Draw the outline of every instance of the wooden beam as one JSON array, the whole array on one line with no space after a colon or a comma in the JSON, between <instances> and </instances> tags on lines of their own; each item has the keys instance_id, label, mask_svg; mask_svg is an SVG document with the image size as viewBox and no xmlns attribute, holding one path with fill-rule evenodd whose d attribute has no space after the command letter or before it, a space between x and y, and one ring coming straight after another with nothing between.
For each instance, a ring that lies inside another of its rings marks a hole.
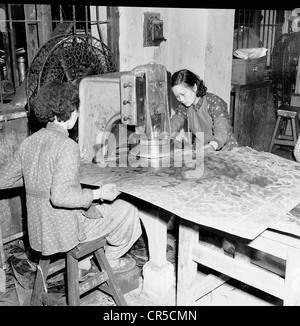
<instances>
[{"instance_id":1,"label":"wooden beam","mask_svg":"<svg viewBox=\"0 0 300 326\"><path fill-rule=\"evenodd\" d=\"M36 5L34 4L28 4L24 5L24 13L26 22L25 25L26 34L27 54L27 60L28 58L27 66L29 66L38 50L39 46L38 32L38 25L37 18Z\"/></svg>"},{"instance_id":2,"label":"wooden beam","mask_svg":"<svg viewBox=\"0 0 300 326\"><path fill-rule=\"evenodd\" d=\"M298 61L298 67L296 76L296 80L294 94L300 94L300 56L299 54Z\"/></svg>"},{"instance_id":3,"label":"wooden beam","mask_svg":"<svg viewBox=\"0 0 300 326\"><path fill-rule=\"evenodd\" d=\"M10 52L7 54L11 56L11 60L9 60L6 52L6 57L7 79L13 81L15 87L18 86L17 67L16 62L15 35L14 27L12 21L12 17L11 4L8 4L7 9L7 14L9 22L9 31L8 35L9 41L9 48ZM9 49L5 49L5 51L7 50Z\"/></svg>"},{"instance_id":4,"label":"wooden beam","mask_svg":"<svg viewBox=\"0 0 300 326\"><path fill-rule=\"evenodd\" d=\"M39 43L41 47L44 43L45 43L50 39L53 28L52 27L52 16L51 5L37 5L37 15L38 21L39 21L43 22L38 30Z\"/></svg>"},{"instance_id":5,"label":"wooden beam","mask_svg":"<svg viewBox=\"0 0 300 326\"><path fill-rule=\"evenodd\" d=\"M32 61L39 49L50 37L52 30L52 24L51 5L47 5L25 4L24 8L26 35L27 47L28 67Z\"/></svg>"},{"instance_id":6,"label":"wooden beam","mask_svg":"<svg viewBox=\"0 0 300 326\"><path fill-rule=\"evenodd\" d=\"M284 300L284 306L300 306L300 250L295 248L290 248L288 255L287 263L286 268L285 285L286 285L285 289Z\"/></svg>"},{"instance_id":7,"label":"wooden beam","mask_svg":"<svg viewBox=\"0 0 300 326\"><path fill-rule=\"evenodd\" d=\"M200 281L198 286L197 282L197 278L194 286L195 292L196 302L204 296L216 289L231 279L229 276L222 274L219 276L217 276L213 274L208 274L205 278Z\"/></svg>"},{"instance_id":8,"label":"wooden beam","mask_svg":"<svg viewBox=\"0 0 300 326\"><path fill-rule=\"evenodd\" d=\"M107 31L108 39L107 39L109 50L110 48L116 60L117 67L117 71L119 71L120 67L120 63L119 42L120 34L119 27L119 12L118 7L107 7L107 18L108 22L107 26L108 32Z\"/></svg>"},{"instance_id":9,"label":"wooden beam","mask_svg":"<svg viewBox=\"0 0 300 326\"><path fill-rule=\"evenodd\" d=\"M240 281L282 299L285 297L285 293L284 280L280 277L270 272L264 270L260 268L224 255L201 245L195 245L192 250L192 259L197 262Z\"/></svg>"},{"instance_id":10,"label":"wooden beam","mask_svg":"<svg viewBox=\"0 0 300 326\"><path fill-rule=\"evenodd\" d=\"M285 234L278 232L270 230L266 230L259 236L268 239L284 244L288 246L293 247L300 249L300 241L299 237L293 235Z\"/></svg>"},{"instance_id":11,"label":"wooden beam","mask_svg":"<svg viewBox=\"0 0 300 326\"><path fill-rule=\"evenodd\" d=\"M197 272L197 263L193 260L192 255L191 249L194 244L198 243L199 239L199 227L195 224L182 219L180 220L179 231L178 258L178 262L177 295L177 305L181 306L194 305L197 297L197 288L194 283L196 278Z\"/></svg>"},{"instance_id":12,"label":"wooden beam","mask_svg":"<svg viewBox=\"0 0 300 326\"><path fill-rule=\"evenodd\" d=\"M20 231L22 232L16 233L14 234L3 238L2 240L4 245L5 244L7 243L23 237L26 233L25 231Z\"/></svg>"},{"instance_id":13,"label":"wooden beam","mask_svg":"<svg viewBox=\"0 0 300 326\"><path fill-rule=\"evenodd\" d=\"M5 122L10 120L14 120L20 118L27 117L27 112L23 111L24 112L15 111L17 112L13 112L6 114L0 114L0 119L1 123L3 121Z\"/></svg>"}]
</instances>

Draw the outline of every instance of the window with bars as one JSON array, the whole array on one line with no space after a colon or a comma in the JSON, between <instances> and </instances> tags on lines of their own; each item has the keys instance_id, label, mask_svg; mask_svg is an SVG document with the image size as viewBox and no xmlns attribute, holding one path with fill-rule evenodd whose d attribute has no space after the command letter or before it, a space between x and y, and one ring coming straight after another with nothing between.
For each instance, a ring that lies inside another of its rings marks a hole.
<instances>
[{"instance_id":1,"label":"window with bars","mask_svg":"<svg viewBox=\"0 0 300 326\"><path fill-rule=\"evenodd\" d=\"M33 59L40 46L51 36L45 32L43 25L50 24L46 28L51 33L61 23L70 23L72 33L92 35L107 44L107 28L106 7L97 6L75 5L68 4L64 5L48 5L42 10L42 5L34 4L30 5L22 4L12 4L4 3L0 5L0 103L6 103L11 101L18 88L24 80L24 76L26 69Z\"/></svg>"},{"instance_id":2,"label":"window with bars","mask_svg":"<svg viewBox=\"0 0 300 326\"><path fill-rule=\"evenodd\" d=\"M19 70L20 66L24 67L28 66L31 62L38 49L43 43L43 38L50 37L41 33L41 25L47 15L50 25L49 29L54 30L59 23L66 22L72 22L73 33L83 33L90 34L98 38L110 47L108 43L108 20L106 16L106 7L97 6L75 5L68 4L64 5L49 5L50 10L42 13L37 10L40 5L33 5L0 3L0 77L1 81L0 94L0 101L5 102L10 101L16 90L22 81L23 77ZM282 25L284 21L284 11L280 10L243 10L235 10L234 49L251 47L254 35L260 40L260 44L268 49L267 56L267 67L270 67L271 56L275 41L282 33ZM38 37L30 34L34 28L37 30ZM25 61L19 62L21 57Z\"/></svg>"},{"instance_id":3,"label":"window with bars","mask_svg":"<svg viewBox=\"0 0 300 326\"><path fill-rule=\"evenodd\" d=\"M268 49L267 54L267 67L270 67L272 51L276 40L282 33L282 26L284 22L284 10L258 10L244 9L242 10L236 10L235 13L234 36L234 50L241 48L247 48L260 46ZM256 43L258 39L260 43Z\"/></svg>"},{"instance_id":4,"label":"window with bars","mask_svg":"<svg viewBox=\"0 0 300 326\"><path fill-rule=\"evenodd\" d=\"M57 25L62 22L74 22L73 33L82 33L89 34L95 36L104 42L107 38L104 32L107 22L106 17L102 18L100 14L100 7L98 6L72 5L69 4L65 5L51 5L52 19L52 29L54 30ZM106 8L105 6L101 8ZM104 28L100 28L104 26L105 24Z\"/></svg>"}]
</instances>

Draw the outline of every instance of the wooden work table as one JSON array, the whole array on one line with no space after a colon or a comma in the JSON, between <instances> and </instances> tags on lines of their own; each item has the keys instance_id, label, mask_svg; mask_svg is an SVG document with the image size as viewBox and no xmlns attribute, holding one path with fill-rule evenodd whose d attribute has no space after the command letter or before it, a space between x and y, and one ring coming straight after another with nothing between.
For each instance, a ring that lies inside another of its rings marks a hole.
<instances>
[{"instance_id":1,"label":"wooden work table","mask_svg":"<svg viewBox=\"0 0 300 326\"><path fill-rule=\"evenodd\" d=\"M213 152L197 160L197 168L177 167L172 166L162 167L107 167L89 163L82 163L80 170L80 181L86 184L97 184L115 182L121 191L146 203L139 208L148 238L150 258L143 271L145 292L155 295L163 295L174 283L174 268L166 259L167 223L166 212L177 215L180 219L178 256L177 305L194 304L197 296L194 282L197 270L197 262L201 264L267 292L284 299L285 304L299 304L300 264L299 254L300 218L289 212L300 203L300 165L266 152L259 152L247 147L241 147L228 152ZM251 263L247 255L248 248L255 248L287 260L285 279ZM212 249L201 240L201 230L206 230L227 236L237 241L237 251L235 257L228 257L221 251ZM205 280L198 291L210 291L224 281L224 278L213 278Z\"/></svg>"}]
</instances>

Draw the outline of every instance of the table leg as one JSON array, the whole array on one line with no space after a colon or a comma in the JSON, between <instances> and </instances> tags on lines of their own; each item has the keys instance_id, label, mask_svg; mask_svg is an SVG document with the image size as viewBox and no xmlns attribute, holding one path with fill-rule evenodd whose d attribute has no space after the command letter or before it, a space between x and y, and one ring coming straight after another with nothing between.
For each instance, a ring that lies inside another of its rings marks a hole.
<instances>
[{"instance_id":1,"label":"table leg","mask_svg":"<svg viewBox=\"0 0 300 326\"><path fill-rule=\"evenodd\" d=\"M6 292L6 281L5 266L6 268L5 261L5 256L3 242L1 224L0 226L0 292Z\"/></svg>"},{"instance_id":2,"label":"table leg","mask_svg":"<svg viewBox=\"0 0 300 326\"><path fill-rule=\"evenodd\" d=\"M179 231L178 258L177 288L177 305L184 306L191 305L195 305L194 284L196 278L197 270L197 263L192 260L192 251L193 245L199 243L199 228L197 225L187 221L183 219L180 220Z\"/></svg>"},{"instance_id":3,"label":"table leg","mask_svg":"<svg viewBox=\"0 0 300 326\"><path fill-rule=\"evenodd\" d=\"M140 217L144 224L148 240L149 260L143 267L143 292L150 296L164 296L175 284L175 279L174 266L166 260L167 237L167 225L168 219L160 213L160 210L156 209L150 209L144 210L143 208L139 208Z\"/></svg>"},{"instance_id":4,"label":"table leg","mask_svg":"<svg viewBox=\"0 0 300 326\"><path fill-rule=\"evenodd\" d=\"M287 256L286 265L285 284L286 292L285 290L284 305L287 306L300 306L300 249L296 248L289 248Z\"/></svg>"}]
</instances>

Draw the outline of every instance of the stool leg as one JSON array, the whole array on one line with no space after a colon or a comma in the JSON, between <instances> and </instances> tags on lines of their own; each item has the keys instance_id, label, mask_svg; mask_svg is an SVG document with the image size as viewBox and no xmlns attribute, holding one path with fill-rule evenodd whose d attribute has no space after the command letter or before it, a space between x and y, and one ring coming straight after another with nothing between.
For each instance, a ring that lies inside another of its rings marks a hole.
<instances>
[{"instance_id":1,"label":"stool leg","mask_svg":"<svg viewBox=\"0 0 300 326\"><path fill-rule=\"evenodd\" d=\"M295 118L296 132L296 137L298 140L299 134L299 119L298 114Z\"/></svg>"},{"instance_id":2,"label":"stool leg","mask_svg":"<svg viewBox=\"0 0 300 326\"><path fill-rule=\"evenodd\" d=\"M39 260L39 268L37 269L33 290L31 300L31 306L41 306L42 304L41 297L43 292L45 292L45 285L48 273L49 263L50 265L50 259L43 259L42 256Z\"/></svg>"},{"instance_id":3,"label":"stool leg","mask_svg":"<svg viewBox=\"0 0 300 326\"><path fill-rule=\"evenodd\" d=\"M274 144L274 141L277 136L278 136L279 132L279 128L281 120L281 118L282 117L278 116L274 130L271 141L269 149L269 152L272 152Z\"/></svg>"},{"instance_id":4,"label":"stool leg","mask_svg":"<svg viewBox=\"0 0 300 326\"><path fill-rule=\"evenodd\" d=\"M107 282L110 290L115 301L116 305L125 306L127 306L125 299L117 280L107 259L105 255L104 250L105 249L101 248L94 253L97 260L102 270L105 270L108 276L108 278Z\"/></svg>"},{"instance_id":5,"label":"stool leg","mask_svg":"<svg viewBox=\"0 0 300 326\"><path fill-rule=\"evenodd\" d=\"M296 144L297 140L297 135L296 124L295 119L291 119L292 127L292 134L294 145Z\"/></svg>"},{"instance_id":6,"label":"stool leg","mask_svg":"<svg viewBox=\"0 0 300 326\"><path fill-rule=\"evenodd\" d=\"M79 306L80 304L79 282L79 281L78 260L71 255L67 253L67 285L68 301L68 305L71 306Z\"/></svg>"}]
</instances>

